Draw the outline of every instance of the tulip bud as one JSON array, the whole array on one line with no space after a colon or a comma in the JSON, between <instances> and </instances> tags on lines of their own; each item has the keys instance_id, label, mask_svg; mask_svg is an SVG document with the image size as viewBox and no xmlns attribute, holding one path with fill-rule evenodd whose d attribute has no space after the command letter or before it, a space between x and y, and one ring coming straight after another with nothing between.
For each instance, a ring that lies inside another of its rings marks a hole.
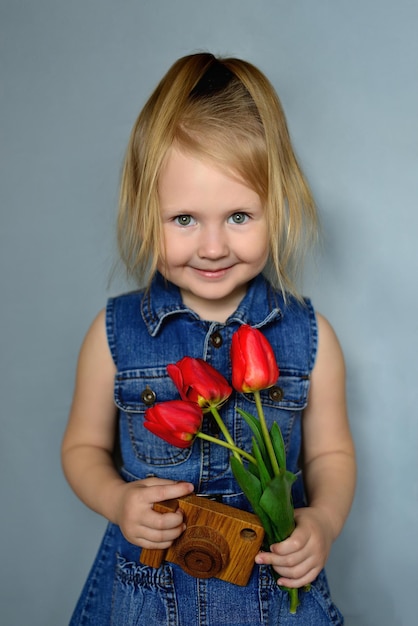
<instances>
[{"instance_id":1,"label":"tulip bud","mask_svg":"<svg viewBox=\"0 0 418 626\"><path fill-rule=\"evenodd\" d=\"M253 328L248 325L242 325L234 334L232 338L231 349L232 371L232 382L233 386L237 391L245 393L259 391L273 386L276 382L279 376L279 370L273 350L271 345L264 335L257 329Z\"/></svg>"},{"instance_id":2,"label":"tulip bud","mask_svg":"<svg viewBox=\"0 0 418 626\"><path fill-rule=\"evenodd\" d=\"M195 402L206 412L214 407L218 407L226 401L232 393L232 389L224 377L214 368L202 359L190 357L186 356L175 364L171 364L167 366L167 371L177 388L182 399Z\"/></svg>"},{"instance_id":3,"label":"tulip bud","mask_svg":"<svg viewBox=\"0 0 418 626\"><path fill-rule=\"evenodd\" d=\"M203 418L203 414L201 408L194 402L179 400L157 403L146 410L144 425L148 430L166 441L170 444L180 448L186 448L191 446L201 427Z\"/></svg>"}]
</instances>

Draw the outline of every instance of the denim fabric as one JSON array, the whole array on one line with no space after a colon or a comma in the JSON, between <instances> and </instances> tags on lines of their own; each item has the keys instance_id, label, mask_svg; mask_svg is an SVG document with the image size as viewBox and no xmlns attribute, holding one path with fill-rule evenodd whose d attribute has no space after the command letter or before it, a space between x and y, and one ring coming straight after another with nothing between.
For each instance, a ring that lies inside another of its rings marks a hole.
<instances>
[{"instance_id":1,"label":"denim fabric","mask_svg":"<svg viewBox=\"0 0 418 626\"><path fill-rule=\"evenodd\" d=\"M166 372L166 365L177 361L186 355L203 358L231 380L230 347L232 334L244 323L261 329L274 347L280 371L277 387L261 394L268 423L276 421L281 428L286 446L288 469L299 476L292 489L295 507L305 506L303 483L299 462L301 447L301 416L307 401L310 376L316 358L317 332L315 314L309 299L302 304L289 296L286 301L261 275L254 279L235 313L224 323L204 321L184 305L178 288L157 274L148 292L134 292L108 300L107 309L107 334L110 349L117 368L114 391L115 402L119 410L119 439L122 477L128 481L154 476L176 480L187 480L194 484L196 494L222 494L223 503L243 509L250 509L229 468L229 453L225 448L197 439L191 449L178 449L161 440L142 426L149 396L158 402L179 398L178 392ZM331 600L324 571L314 582L309 592L301 592L301 604L296 615L289 615L287 594L278 589L268 568L255 566L248 586L241 587L215 579L196 579L177 566L165 562L158 570L139 564L140 548L127 543L118 528L110 523L70 625L89 625L106 626L154 624L171 626L272 625L302 624L306 626L342 625L343 618ZM222 416L239 447L251 450L251 432L236 410L238 406L256 415L252 394L234 394L221 409ZM203 430L212 434L213 426L210 417L205 417Z\"/></svg>"}]
</instances>

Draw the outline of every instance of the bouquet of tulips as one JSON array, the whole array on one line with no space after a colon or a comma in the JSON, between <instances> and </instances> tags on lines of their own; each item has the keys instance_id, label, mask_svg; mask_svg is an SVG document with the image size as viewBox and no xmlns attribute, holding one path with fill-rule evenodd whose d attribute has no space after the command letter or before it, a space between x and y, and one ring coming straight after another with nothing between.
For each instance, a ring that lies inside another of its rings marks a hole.
<instances>
[{"instance_id":1,"label":"bouquet of tulips","mask_svg":"<svg viewBox=\"0 0 418 626\"><path fill-rule=\"evenodd\" d=\"M232 374L232 386L239 393L253 393L259 418L238 408L237 410L253 432L251 453L237 447L219 413L219 407L227 401L232 392L232 388L224 377L208 363L201 359L185 357L176 363L167 366L168 373L179 391L181 399L159 403L147 409L144 426L149 430L171 444L181 448L190 447L197 437L231 449L231 468L238 483L263 525L269 546L285 539L291 534L295 526L291 489L295 476L286 469L286 457L284 443L279 426L275 423L268 429L262 407L260 391L272 387L277 382L279 371L273 350L269 342L260 331L244 324L233 334L231 348ZM203 415L209 411L212 415L225 439L219 439L202 432ZM290 612L295 613L299 603L298 590L285 587L290 599Z\"/></svg>"}]
</instances>

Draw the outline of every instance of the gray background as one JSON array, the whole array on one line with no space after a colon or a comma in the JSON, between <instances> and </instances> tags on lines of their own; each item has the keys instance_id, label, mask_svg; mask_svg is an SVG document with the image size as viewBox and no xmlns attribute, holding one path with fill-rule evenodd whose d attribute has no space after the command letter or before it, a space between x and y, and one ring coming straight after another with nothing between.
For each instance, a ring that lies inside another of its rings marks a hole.
<instances>
[{"instance_id":1,"label":"gray background","mask_svg":"<svg viewBox=\"0 0 418 626\"><path fill-rule=\"evenodd\" d=\"M130 128L147 95L176 57L200 49L245 57L261 67L273 81L283 101L295 147L312 186L322 216L324 235L322 249L309 265L303 289L334 325L346 353L350 416L358 453L359 481L355 503L344 532L335 545L328 569L333 595L347 617L347 626L414 626L416 622L418 505L417 500L417 266L418 128L418 4L411 0L264 0L162 0L122 1L0 0L0 87L1 91L0 210L1 305L0 310L1 417L0 464L1 496L1 625L65 626L98 546L105 522L77 501L61 476L59 447L71 399L77 353L89 323L108 297L127 288L119 272L108 286L109 274L115 260L114 225L120 167Z\"/></svg>"}]
</instances>

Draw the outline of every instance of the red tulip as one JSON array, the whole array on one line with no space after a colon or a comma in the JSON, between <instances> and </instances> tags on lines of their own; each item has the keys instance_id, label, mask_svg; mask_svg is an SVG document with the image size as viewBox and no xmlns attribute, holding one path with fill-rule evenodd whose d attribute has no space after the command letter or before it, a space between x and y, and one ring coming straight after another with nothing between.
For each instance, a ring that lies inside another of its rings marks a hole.
<instances>
[{"instance_id":1,"label":"red tulip","mask_svg":"<svg viewBox=\"0 0 418 626\"><path fill-rule=\"evenodd\" d=\"M144 426L150 431L172 445L181 448L186 448L191 446L201 427L203 418L203 414L201 408L194 402L178 400L157 403L146 410Z\"/></svg>"},{"instance_id":2,"label":"red tulip","mask_svg":"<svg viewBox=\"0 0 418 626\"><path fill-rule=\"evenodd\" d=\"M242 325L232 336L231 350L232 370L232 383L234 388L240 392L253 392L268 388L275 384L279 376L279 370L271 344L259 330L253 328L248 325Z\"/></svg>"},{"instance_id":3,"label":"red tulip","mask_svg":"<svg viewBox=\"0 0 418 626\"><path fill-rule=\"evenodd\" d=\"M186 356L175 364L171 364L167 366L167 371L177 388L182 399L195 402L206 412L212 408L217 407L224 403L232 393L232 389L224 377L214 368L202 359L189 357Z\"/></svg>"}]
</instances>

